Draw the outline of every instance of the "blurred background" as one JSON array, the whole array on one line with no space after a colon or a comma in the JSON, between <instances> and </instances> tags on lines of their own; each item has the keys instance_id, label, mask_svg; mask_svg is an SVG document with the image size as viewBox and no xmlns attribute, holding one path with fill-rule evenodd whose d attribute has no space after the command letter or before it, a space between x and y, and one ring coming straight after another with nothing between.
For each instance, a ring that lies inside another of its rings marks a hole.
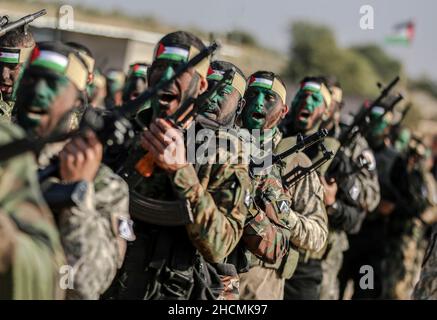
<instances>
[{"instance_id":1,"label":"blurred background","mask_svg":"<svg viewBox=\"0 0 437 320\"><path fill-rule=\"evenodd\" d=\"M437 135L437 65L436 61L437 43L435 35L437 2L424 0L409 1L315 0L310 1L284 0L224 0L220 1L190 0L179 1L159 0L91 0L53 1L8 0L0 2L0 13L14 19L44 8L48 9L48 14L32 23L31 29L38 41L49 40L73 41L83 43L93 51L98 67L103 73L114 68L126 71L130 63L141 61L151 62L154 45L166 33L181 29L192 31L206 42L215 39L220 41L223 45L218 57L235 63L248 75L257 70L271 70L281 75L287 82L290 100L295 92L297 83L303 76L324 74L337 76L345 90L347 111L353 111L361 105L364 99L372 99L378 94L376 82L386 83L399 74L402 78L402 92L407 99L405 103L412 103L412 108L405 119L405 125L428 135ZM373 29L363 29L360 25L363 16L369 12L359 12L363 5L370 5L373 10Z\"/></svg>"}]
</instances>

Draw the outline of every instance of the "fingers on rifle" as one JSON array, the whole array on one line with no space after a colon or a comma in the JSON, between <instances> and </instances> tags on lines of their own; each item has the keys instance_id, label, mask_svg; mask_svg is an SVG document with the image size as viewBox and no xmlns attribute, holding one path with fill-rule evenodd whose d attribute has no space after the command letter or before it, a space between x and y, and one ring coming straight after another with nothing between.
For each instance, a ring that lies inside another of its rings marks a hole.
<instances>
[{"instance_id":1,"label":"fingers on rifle","mask_svg":"<svg viewBox=\"0 0 437 320\"><path fill-rule=\"evenodd\" d=\"M159 149L160 151L160 146L159 142L150 131L145 131L143 134L142 145L144 148L150 152L156 157L160 154Z\"/></svg>"}]
</instances>

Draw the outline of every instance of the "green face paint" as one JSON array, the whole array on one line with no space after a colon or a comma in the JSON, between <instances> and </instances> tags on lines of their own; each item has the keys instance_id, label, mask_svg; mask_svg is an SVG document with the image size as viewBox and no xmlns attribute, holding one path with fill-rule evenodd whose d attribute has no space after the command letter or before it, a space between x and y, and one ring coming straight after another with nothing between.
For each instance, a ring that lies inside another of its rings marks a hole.
<instances>
[{"instance_id":1,"label":"green face paint","mask_svg":"<svg viewBox=\"0 0 437 320\"><path fill-rule=\"evenodd\" d=\"M161 108L159 101L160 97L156 94L151 100L150 104L153 111L153 118L159 117L162 111ZM175 70L173 64L170 64L165 70L162 74L158 83L159 84L164 82L170 79L175 74Z\"/></svg>"},{"instance_id":2,"label":"green face paint","mask_svg":"<svg viewBox=\"0 0 437 320\"><path fill-rule=\"evenodd\" d=\"M32 129L39 126L41 114L47 113L51 107L54 101L70 83L67 77L56 74L51 74L46 76L36 75L27 75L20 84L17 94L17 99L16 106L18 111L17 116L18 123L25 129Z\"/></svg>"},{"instance_id":3,"label":"green face paint","mask_svg":"<svg viewBox=\"0 0 437 320\"><path fill-rule=\"evenodd\" d=\"M265 88L257 87L249 87L245 95L246 104L242 112L242 123L244 128L251 130L264 128L264 127L268 121L268 117L271 112L281 101L279 97L276 93L271 90Z\"/></svg>"},{"instance_id":4,"label":"green face paint","mask_svg":"<svg viewBox=\"0 0 437 320\"><path fill-rule=\"evenodd\" d=\"M229 96L234 90L232 86L228 84L224 85L213 93L212 97L200 108L199 113L212 120L217 120L218 117L220 117L221 113L226 106L229 101ZM209 87L213 87L217 81L209 81Z\"/></svg>"},{"instance_id":5,"label":"green face paint","mask_svg":"<svg viewBox=\"0 0 437 320\"><path fill-rule=\"evenodd\" d=\"M411 138L411 134L409 130L407 129L403 129L400 133L397 139L394 144L396 150L397 150L400 152L404 152L407 148Z\"/></svg>"},{"instance_id":6,"label":"green face paint","mask_svg":"<svg viewBox=\"0 0 437 320\"><path fill-rule=\"evenodd\" d=\"M307 91L302 90L297 93L292 103L292 114L299 128L305 128L311 115L315 112L317 108L321 107L323 104L323 97L321 93L317 92Z\"/></svg>"}]
</instances>

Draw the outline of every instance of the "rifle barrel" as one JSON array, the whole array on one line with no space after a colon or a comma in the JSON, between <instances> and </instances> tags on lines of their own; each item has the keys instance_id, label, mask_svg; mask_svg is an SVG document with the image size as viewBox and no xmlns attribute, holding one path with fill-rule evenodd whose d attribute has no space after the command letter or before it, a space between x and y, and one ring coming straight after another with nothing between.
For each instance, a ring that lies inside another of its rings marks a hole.
<instances>
[{"instance_id":1,"label":"rifle barrel","mask_svg":"<svg viewBox=\"0 0 437 320\"><path fill-rule=\"evenodd\" d=\"M147 90L141 94L134 100L126 103L122 105L121 109L124 116L129 117L135 115L139 107L143 105L147 101L157 94L161 90L169 86L179 76L190 68L195 66L203 60L209 56L219 48L219 45L215 42L208 47L204 49L194 57L186 63L181 65L175 72L175 74L169 79L163 82L159 83L153 87Z\"/></svg>"},{"instance_id":2,"label":"rifle barrel","mask_svg":"<svg viewBox=\"0 0 437 320\"><path fill-rule=\"evenodd\" d=\"M47 14L46 8L36 12L32 14L27 15L16 21L8 24L2 28L1 28L0 32L0 36L4 35L8 32L12 30L22 26L30 23L36 19L46 14Z\"/></svg>"}]
</instances>

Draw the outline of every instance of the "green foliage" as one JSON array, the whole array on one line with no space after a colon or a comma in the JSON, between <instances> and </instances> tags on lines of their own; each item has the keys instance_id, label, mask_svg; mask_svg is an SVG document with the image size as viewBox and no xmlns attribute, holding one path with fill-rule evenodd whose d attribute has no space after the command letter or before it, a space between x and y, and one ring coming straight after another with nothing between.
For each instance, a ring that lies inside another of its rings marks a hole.
<instances>
[{"instance_id":1,"label":"green foliage","mask_svg":"<svg viewBox=\"0 0 437 320\"><path fill-rule=\"evenodd\" d=\"M248 45L253 46L258 46L258 45L257 41L253 35L248 32L241 30L235 30L231 31L226 34L226 38L228 41L240 44Z\"/></svg>"},{"instance_id":2,"label":"green foliage","mask_svg":"<svg viewBox=\"0 0 437 320\"><path fill-rule=\"evenodd\" d=\"M337 45L335 36L331 29L325 26L304 22L297 22L292 25L291 31L293 40L290 50L290 59L288 67L285 73L293 81L298 81L305 76L312 75L333 75L337 77L341 83L346 94L366 96L374 96L377 92L376 82L381 81L386 81L392 78L400 72L401 64L396 60L386 55L382 49L375 45L370 45L353 48L342 48Z\"/></svg>"},{"instance_id":3,"label":"green foliage","mask_svg":"<svg viewBox=\"0 0 437 320\"><path fill-rule=\"evenodd\" d=\"M378 74L382 81L387 82L393 79L397 75L401 73L402 66L400 62L386 54L386 53L382 48L377 45L369 44L370 45L365 45L353 47L352 50L365 57L372 65L374 69Z\"/></svg>"},{"instance_id":4,"label":"green foliage","mask_svg":"<svg viewBox=\"0 0 437 320\"><path fill-rule=\"evenodd\" d=\"M426 92L435 98L437 98L437 83L433 81L427 77L423 77L417 80L410 80L409 83L409 88L414 90L422 90Z\"/></svg>"}]
</instances>

